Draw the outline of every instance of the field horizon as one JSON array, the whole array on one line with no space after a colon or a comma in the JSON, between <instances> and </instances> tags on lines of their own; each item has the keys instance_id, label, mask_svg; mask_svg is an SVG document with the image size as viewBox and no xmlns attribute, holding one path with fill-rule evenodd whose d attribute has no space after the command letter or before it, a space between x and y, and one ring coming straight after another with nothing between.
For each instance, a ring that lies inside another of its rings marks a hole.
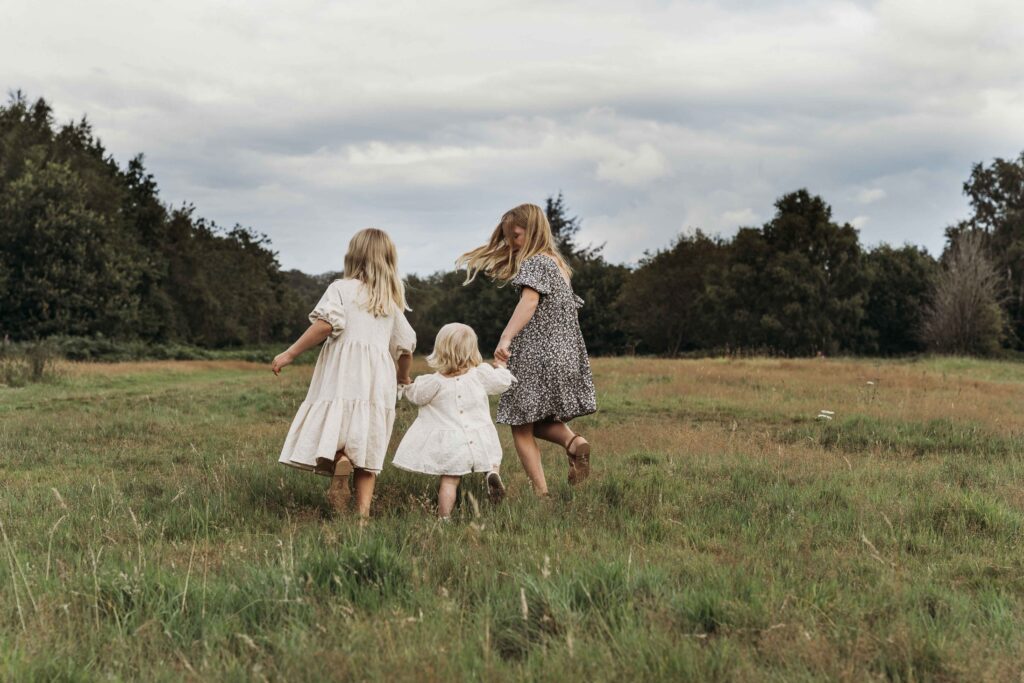
<instances>
[{"instance_id":1,"label":"field horizon","mask_svg":"<svg viewBox=\"0 0 1024 683\"><path fill-rule=\"evenodd\" d=\"M465 477L451 525L434 519L436 479L399 471L388 462L378 484L371 523L361 529L352 516L333 514L323 497L327 479L281 466L276 460L291 418L305 393L312 366L294 366L275 379L265 365L239 361L159 361L110 364L62 363L50 382L0 390L0 543L0 678L15 680L733 680L1024 681L1024 363L936 357L910 360L594 358L600 411L572 423L594 444L594 474L578 489L567 486L565 457L553 445L542 448L552 500L535 499L502 426L508 501L497 507L487 504L479 474ZM416 413L400 402L392 447ZM418 357L413 374L428 370Z\"/></svg>"}]
</instances>

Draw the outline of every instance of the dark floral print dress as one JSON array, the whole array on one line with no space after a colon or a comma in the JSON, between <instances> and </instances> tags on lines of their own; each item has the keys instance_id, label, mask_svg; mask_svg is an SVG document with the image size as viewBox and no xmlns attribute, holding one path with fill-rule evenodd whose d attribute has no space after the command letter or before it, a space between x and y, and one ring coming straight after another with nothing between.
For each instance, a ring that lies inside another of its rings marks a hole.
<instances>
[{"instance_id":1,"label":"dark floral print dress","mask_svg":"<svg viewBox=\"0 0 1024 683\"><path fill-rule=\"evenodd\" d=\"M584 303L565 280L555 261L547 255L539 254L525 259L512 283L519 292L524 287L532 288L540 294L539 304L532 318L511 342L508 368L517 381L498 401L497 423L517 425L549 420L566 422L576 417L593 413L597 410L596 395L588 355L578 321L578 310Z\"/></svg>"}]
</instances>

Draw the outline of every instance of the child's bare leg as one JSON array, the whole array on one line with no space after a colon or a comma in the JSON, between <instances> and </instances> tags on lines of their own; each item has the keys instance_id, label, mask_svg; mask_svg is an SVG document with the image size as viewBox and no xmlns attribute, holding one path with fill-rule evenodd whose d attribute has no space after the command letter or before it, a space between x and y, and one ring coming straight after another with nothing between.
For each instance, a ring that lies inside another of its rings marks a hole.
<instances>
[{"instance_id":1,"label":"child's bare leg","mask_svg":"<svg viewBox=\"0 0 1024 683\"><path fill-rule=\"evenodd\" d=\"M576 434L566 423L554 421L544 421L534 423L533 434L537 437L564 447L571 441ZM573 452L579 443L587 443L586 439L580 436L573 445Z\"/></svg>"},{"instance_id":2,"label":"child's bare leg","mask_svg":"<svg viewBox=\"0 0 1024 683\"><path fill-rule=\"evenodd\" d=\"M511 428L517 453L525 471L533 486L535 494L539 496L545 496L548 492L545 476L542 465L539 448L534 437L534 423L528 423L523 425L513 425Z\"/></svg>"},{"instance_id":3,"label":"child's bare leg","mask_svg":"<svg viewBox=\"0 0 1024 683\"><path fill-rule=\"evenodd\" d=\"M577 434L564 423L552 420L534 423L533 435L564 447L569 460L569 483L574 485L580 483L588 477L590 472L590 464L589 459L590 451L589 442L583 437Z\"/></svg>"},{"instance_id":4,"label":"child's bare leg","mask_svg":"<svg viewBox=\"0 0 1024 683\"><path fill-rule=\"evenodd\" d=\"M457 490L461 476L441 475L438 496L438 516L443 519L450 516L455 502Z\"/></svg>"},{"instance_id":5,"label":"child's bare leg","mask_svg":"<svg viewBox=\"0 0 1024 683\"><path fill-rule=\"evenodd\" d=\"M369 518L370 514L370 509L376 478L376 473L360 468L356 468L353 474L357 511L360 516L364 518Z\"/></svg>"}]
</instances>

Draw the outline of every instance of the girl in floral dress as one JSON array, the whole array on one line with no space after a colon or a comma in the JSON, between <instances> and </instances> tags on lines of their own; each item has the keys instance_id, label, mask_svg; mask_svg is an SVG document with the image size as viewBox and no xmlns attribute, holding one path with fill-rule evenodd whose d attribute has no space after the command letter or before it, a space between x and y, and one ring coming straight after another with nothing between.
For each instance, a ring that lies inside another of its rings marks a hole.
<instances>
[{"instance_id":1,"label":"girl in floral dress","mask_svg":"<svg viewBox=\"0 0 1024 683\"><path fill-rule=\"evenodd\" d=\"M586 479L590 472L591 444L567 425L571 419L597 411L596 394L585 344L579 325L578 310L585 302L573 293L571 282L572 271L559 252L543 209L533 204L523 204L505 213L488 243L461 256L456 264L467 269L467 284L482 272L500 283L512 283L520 294L520 298L493 354L498 362L507 362L509 370L519 381L499 399L497 421L511 426L514 441L520 460L538 495L547 496L547 486L536 437L564 447L568 461L568 481L574 485Z\"/></svg>"}]
</instances>

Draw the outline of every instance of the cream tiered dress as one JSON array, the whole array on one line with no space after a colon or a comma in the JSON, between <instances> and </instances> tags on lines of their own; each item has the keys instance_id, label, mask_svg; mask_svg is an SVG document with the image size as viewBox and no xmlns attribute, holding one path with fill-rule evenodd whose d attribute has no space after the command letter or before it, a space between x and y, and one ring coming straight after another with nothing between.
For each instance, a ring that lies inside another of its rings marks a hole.
<instances>
[{"instance_id":1,"label":"cream tiered dress","mask_svg":"<svg viewBox=\"0 0 1024 683\"><path fill-rule=\"evenodd\" d=\"M419 407L418 415L398 446L392 465L406 470L434 475L463 475L472 472L490 471L501 464L502 448L490 411L488 396L504 393L515 380L507 369L482 364L458 376L446 377L438 373L420 376L403 390L405 398Z\"/></svg>"},{"instance_id":2,"label":"cream tiered dress","mask_svg":"<svg viewBox=\"0 0 1024 683\"><path fill-rule=\"evenodd\" d=\"M322 319L333 327L320 352L306 398L300 406L288 432L279 461L283 464L303 469L323 471L317 468L318 460L333 462L337 451L342 449L355 467L377 472L381 470L394 423L397 389L395 360L403 353L411 353L415 347L416 337L403 312L397 306L389 316L375 317L366 308L367 297L364 285L356 279L342 279L332 283L309 316L311 322Z\"/></svg>"}]
</instances>

